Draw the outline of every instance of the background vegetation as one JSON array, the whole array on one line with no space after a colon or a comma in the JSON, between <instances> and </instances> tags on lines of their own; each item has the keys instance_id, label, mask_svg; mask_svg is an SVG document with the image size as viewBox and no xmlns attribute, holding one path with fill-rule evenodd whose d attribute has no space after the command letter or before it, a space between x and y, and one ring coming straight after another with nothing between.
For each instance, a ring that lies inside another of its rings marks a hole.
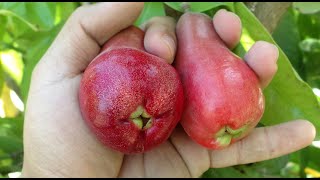
<instances>
[{"instance_id":1,"label":"background vegetation","mask_svg":"<svg viewBox=\"0 0 320 180\"><path fill-rule=\"evenodd\" d=\"M320 32L320 3L315 2L311 3L290 3L280 11L275 6L267 12L268 8L273 3L266 3L259 11L259 3L251 4L246 4L239 2L205 2L201 3L189 3L191 11L203 12L211 16L220 8L225 8L238 14L243 24L241 43L233 51L242 57L255 41L263 40L277 44L281 50L278 62L278 71L269 87L264 90L266 98L266 110L260 124L262 126L272 125L300 118L310 120L316 127L319 133L320 127ZM70 14L78 7L87 3L71 2L0 2L0 177L16 177L22 169L23 151L23 143L22 139L23 131L24 110L30 82L31 71L50 45ZM316 141L311 145L297 152L274 159L262 162L217 169L209 169L202 177L320 177L320 147ZM150 2L145 4L143 12L135 24L139 25L154 16L168 15L177 19L182 13L181 3L177 2L164 3L160 2ZM276 14L273 20L266 20ZM316 140L320 140L320 134L318 133ZM270 26L265 22L274 22Z\"/></svg>"}]
</instances>

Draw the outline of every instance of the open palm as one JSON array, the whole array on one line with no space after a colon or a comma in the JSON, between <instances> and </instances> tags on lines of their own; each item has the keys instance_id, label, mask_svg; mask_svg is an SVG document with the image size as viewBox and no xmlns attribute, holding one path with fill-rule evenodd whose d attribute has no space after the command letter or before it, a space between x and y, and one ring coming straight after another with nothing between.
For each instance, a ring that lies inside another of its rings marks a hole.
<instances>
[{"instance_id":1,"label":"open palm","mask_svg":"<svg viewBox=\"0 0 320 180\"><path fill-rule=\"evenodd\" d=\"M271 127L257 128L246 138L223 150L208 150L193 142L185 133L179 125L168 140L154 149L143 154L127 155L109 149L101 144L83 121L78 104L78 89L83 72L90 62L99 52L102 45L113 35L132 24L139 15L143 7L143 3L98 3L94 5L82 7L75 11L69 19L51 46L34 69L28 98L24 131L24 160L22 176L27 177L191 177L198 177L210 167L223 167L260 161L277 157L300 149L310 144L315 136L315 130L312 124L305 120L297 120ZM147 51L163 58L172 64L175 54L176 47L175 22L169 17L158 17L152 19L142 26L146 33L144 43ZM246 62L258 75L262 87L266 87L271 80L277 69L276 61L278 57L278 51L276 47L266 42L257 42L250 50L245 57ZM239 41L241 33L241 23L238 17L234 14L221 9L213 19L217 32L229 47L233 48Z\"/></svg>"}]
</instances>

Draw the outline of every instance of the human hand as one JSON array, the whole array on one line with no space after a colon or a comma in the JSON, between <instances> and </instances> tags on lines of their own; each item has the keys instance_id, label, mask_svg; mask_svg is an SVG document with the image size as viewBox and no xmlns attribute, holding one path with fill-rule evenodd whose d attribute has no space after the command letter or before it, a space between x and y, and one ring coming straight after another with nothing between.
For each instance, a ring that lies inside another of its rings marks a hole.
<instances>
[{"instance_id":1,"label":"human hand","mask_svg":"<svg viewBox=\"0 0 320 180\"><path fill-rule=\"evenodd\" d=\"M312 124L304 120L297 120L271 127L257 128L246 138L223 150L215 151L208 150L193 142L184 132L179 125L169 139L158 147L144 154L126 155L112 150L102 145L86 125L81 116L78 101L78 90L83 71L94 57L98 54L102 45L113 35L132 24L143 8L143 3L97 3L97 4L79 8L69 19L53 43L34 70L28 98L24 131L24 160L22 177L191 177L198 177L210 167L223 167L260 161L277 157L300 149L310 144L315 137L315 130ZM147 51L162 57L172 64L176 48L175 23L171 18L159 17L151 20L142 27L146 32L144 44ZM257 42L245 56L246 61L259 77L262 88L266 87L271 80L277 69L276 61L278 57L278 50L271 44L264 42ZM216 15L213 20L218 33L231 49L239 42L241 31L241 24L238 17L232 13L221 10Z\"/></svg>"}]
</instances>

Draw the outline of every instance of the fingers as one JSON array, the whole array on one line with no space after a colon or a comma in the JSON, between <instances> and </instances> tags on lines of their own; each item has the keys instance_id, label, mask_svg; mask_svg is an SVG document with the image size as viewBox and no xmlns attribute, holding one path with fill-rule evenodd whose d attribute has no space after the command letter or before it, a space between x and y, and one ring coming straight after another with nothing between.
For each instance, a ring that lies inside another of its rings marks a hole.
<instances>
[{"instance_id":1,"label":"fingers","mask_svg":"<svg viewBox=\"0 0 320 180\"><path fill-rule=\"evenodd\" d=\"M174 19L170 17L166 16L167 17L155 17L150 20L141 26L142 29L146 32L144 42L145 49L150 53L165 59L170 65L173 61L175 56L177 45L177 40L175 34L175 27L176 23Z\"/></svg>"},{"instance_id":2,"label":"fingers","mask_svg":"<svg viewBox=\"0 0 320 180\"><path fill-rule=\"evenodd\" d=\"M84 6L79 8L72 14L41 61L41 67L44 72L50 71L52 76L62 75L77 74L83 71L94 57L98 54L101 45L105 42L112 36L123 29L131 25L138 16L143 7L143 3L137 2L132 3L130 2L126 3L120 2L103 2L92 5Z\"/></svg>"},{"instance_id":3,"label":"fingers","mask_svg":"<svg viewBox=\"0 0 320 180\"><path fill-rule=\"evenodd\" d=\"M241 31L242 27L240 18L235 14L231 12L226 11L225 9L221 9L214 15L213 19L213 23L216 31L220 37L226 44L230 49L234 48L239 41L241 36Z\"/></svg>"},{"instance_id":4,"label":"fingers","mask_svg":"<svg viewBox=\"0 0 320 180\"><path fill-rule=\"evenodd\" d=\"M190 139L188 135L186 134L181 126L178 126L174 131L171 136L170 139L172 143L184 161L186 165L189 170L191 177L196 178L200 177L203 173L209 169L210 165L210 157L207 149L204 148Z\"/></svg>"},{"instance_id":5,"label":"fingers","mask_svg":"<svg viewBox=\"0 0 320 180\"><path fill-rule=\"evenodd\" d=\"M166 141L154 149L146 152L143 154L125 155L123 163L119 176L120 178L133 177L144 177L148 178L153 177L153 178L180 177L189 177L190 175L188 170L180 156L170 142Z\"/></svg>"},{"instance_id":6,"label":"fingers","mask_svg":"<svg viewBox=\"0 0 320 180\"><path fill-rule=\"evenodd\" d=\"M277 70L277 66L276 62L278 58L278 51L277 47L269 43L262 41L257 41L254 45L249 51L244 58L247 62L250 67L255 71L258 76L260 80L261 87L264 88L270 83ZM241 31L242 27L240 18L235 14L222 9L217 12L213 18L213 23L217 33L218 33L221 38L227 45L230 49L234 48L239 41L241 36Z\"/></svg>"},{"instance_id":7,"label":"fingers","mask_svg":"<svg viewBox=\"0 0 320 180\"><path fill-rule=\"evenodd\" d=\"M268 86L268 85L271 81L277 70L277 61L279 54L278 48L274 45L270 43L262 41L258 41L252 46L245 56L244 59L247 63L255 72L259 78L261 87L264 88Z\"/></svg>"},{"instance_id":8,"label":"fingers","mask_svg":"<svg viewBox=\"0 0 320 180\"><path fill-rule=\"evenodd\" d=\"M124 158L120 172L118 177L121 178L144 178L145 175L144 170L144 159L143 154L135 154L133 155L125 155Z\"/></svg>"},{"instance_id":9,"label":"fingers","mask_svg":"<svg viewBox=\"0 0 320 180\"><path fill-rule=\"evenodd\" d=\"M215 150L210 152L211 160L211 168L217 168L226 167L240 164L244 164L267 160L270 159L282 156L283 155L288 154L303 148L311 144L315 137L315 128L309 121L303 120L295 120L297 121L292 121L278 125L269 127L258 128L253 131L249 136L225 149L221 150Z\"/></svg>"},{"instance_id":10,"label":"fingers","mask_svg":"<svg viewBox=\"0 0 320 180\"><path fill-rule=\"evenodd\" d=\"M183 160L173 146L167 141L166 141L160 145L152 150L145 153L144 157L145 177L149 178L152 177L166 178L170 177L177 178L185 178L190 177L189 171L185 165Z\"/></svg>"}]
</instances>

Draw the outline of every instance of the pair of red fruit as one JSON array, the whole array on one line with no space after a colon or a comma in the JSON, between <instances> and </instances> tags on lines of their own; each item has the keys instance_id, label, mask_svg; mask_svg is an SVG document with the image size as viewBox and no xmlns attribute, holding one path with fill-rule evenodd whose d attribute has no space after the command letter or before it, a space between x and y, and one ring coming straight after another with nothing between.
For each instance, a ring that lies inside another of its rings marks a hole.
<instances>
[{"instance_id":1,"label":"pair of red fruit","mask_svg":"<svg viewBox=\"0 0 320 180\"><path fill-rule=\"evenodd\" d=\"M260 120L264 111L264 97L256 75L245 62L231 52L222 41L215 31L211 20L208 16L198 13L186 13L178 20L177 29L178 47L174 65L170 65L164 60L147 52L143 46L144 32L136 27L132 26L118 33L104 45L102 52L92 62L85 71L80 85L79 96L80 108L84 119L99 140L108 147L126 154L143 153L156 147L169 138L176 125L180 122L186 133L197 143L209 149L220 149L247 136Z\"/></svg>"}]
</instances>

